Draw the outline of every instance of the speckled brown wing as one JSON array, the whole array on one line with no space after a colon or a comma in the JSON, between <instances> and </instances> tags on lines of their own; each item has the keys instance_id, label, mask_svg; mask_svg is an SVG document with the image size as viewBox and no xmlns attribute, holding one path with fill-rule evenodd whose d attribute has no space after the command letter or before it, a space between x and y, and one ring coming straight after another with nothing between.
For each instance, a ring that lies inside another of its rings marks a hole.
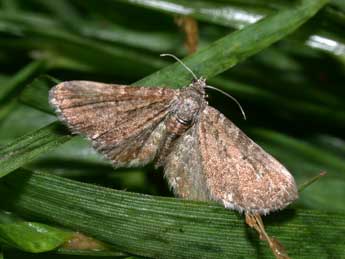
<instances>
[{"instance_id":1,"label":"speckled brown wing","mask_svg":"<svg viewBox=\"0 0 345 259\"><path fill-rule=\"evenodd\" d=\"M164 120L178 92L177 90L161 88L138 87L134 87L122 85L113 85L87 81L70 81L61 83L54 87L50 92L50 103L55 108L61 119L75 133L84 135L91 140L94 147L112 161L114 167L123 167L138 166L146 164L151 161L155 157L165 130Z\"/></svg>"},{"instance_id":2,"label":"speckled brown wing","mask_svg":"<svg viewBox=\"0 0 345 259\"><path fill-rule=\"evenodd\" d=\"M209 195L208 190L206 187L206 178L203 172L197 134L197 127L194 125L181 136L177 139L172 148L170 153L165 160L164 171L165 176L168 181L169 185L173 190L176 195L182 198L194 200L209 200Z\"/></svg>"},{"instance_id":3,"label":"speckled brown wing","mask_svg":"<svg viewBox=\"0 0 345 259\"><path fill-rule=\"evenodd\" d=\"M203 111L197 124L197 133L199 141L199 148L202 164L202 168L206 178L206 184L211 198L224 204L225 207L235 209L241 212L247 212L263 214L267 214L272 211L282 209L298 198L298 194L295 182L291 174L275 159L254 142L222 114L212 107L208 106Z\"/></svg>"}]
</instances>

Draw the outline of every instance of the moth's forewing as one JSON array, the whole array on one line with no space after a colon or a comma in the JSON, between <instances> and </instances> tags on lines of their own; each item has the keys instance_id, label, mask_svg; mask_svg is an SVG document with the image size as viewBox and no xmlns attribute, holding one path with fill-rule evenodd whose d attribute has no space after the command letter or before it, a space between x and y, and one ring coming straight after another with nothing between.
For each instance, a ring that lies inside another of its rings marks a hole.
<instances>
[{"instance_id":1,"label":"moth's forewing","mask_svg":"<svg viewBox=\"0 0 345 259\"><path fill-rule=\"evenodd\" d=\"M123 85L114 85L85 81L72 81L60 83L50 91L50 103L56 110L61 120L75 133L82 134L92 141L93 146L111 160L115 167L130 166L138 166L143 165L151 161L155 156L164 132L164 118L169 113L169 109L177 93L176 90L162 88L134 87Z\"/></svg>"},{"instance_id":2,"label":"moth's forewing","mask_svg":"<svg viewBox=\"0 0 345 259\"><path fill-rule=\"evenodd\" d=\"M220 202L226 207L240 211L264 214L284 208L298 197L298 193L294 179L287 169L255 143L221 113L208 105L204 110L197 125L199 144L202 166L211 198Z\"/></svg>"}]
</instances>

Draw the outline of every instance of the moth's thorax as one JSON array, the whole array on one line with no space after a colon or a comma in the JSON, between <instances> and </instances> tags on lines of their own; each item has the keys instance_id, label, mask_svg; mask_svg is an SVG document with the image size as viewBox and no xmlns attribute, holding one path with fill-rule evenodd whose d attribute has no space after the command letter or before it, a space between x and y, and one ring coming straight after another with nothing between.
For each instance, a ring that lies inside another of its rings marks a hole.
<instances>
[{"instance_id":1,"label":"moth's thorax","mask_svg":"<svg viewBox=\"0 0 345 259\"><path fill-rule=\"evenodd\" d=\"M201 78L200 79L193 81L189 86L185 88L180 90L180 94L176 103L174 114L178 122L185 125L192 125L195 120L198 116L201 110L206 107L207 103L205 99L205 91L204 89L206 84L205 79Z\"/></svg>"},{"instance_id":2,"label":"moth's thorax","mask_svg":"<svg viewBox=\"0 0 345 259\"><path fill-rule=\"evenodd\" d=\"M174 102L173 106L169 115L165 121L165 126L166 130L164 139L160 148L158 157L156 159L155 166L157 167L164 166L166 159L167 155L171 152L171 148L173 147L173 143L191 127L192 127L198 118L202 110L207 106L207 102L205 99L205 93L204 89L205 85L205 79L201 78L194 81L187 87L180 90Z\"/></svg>"}]
</instances>

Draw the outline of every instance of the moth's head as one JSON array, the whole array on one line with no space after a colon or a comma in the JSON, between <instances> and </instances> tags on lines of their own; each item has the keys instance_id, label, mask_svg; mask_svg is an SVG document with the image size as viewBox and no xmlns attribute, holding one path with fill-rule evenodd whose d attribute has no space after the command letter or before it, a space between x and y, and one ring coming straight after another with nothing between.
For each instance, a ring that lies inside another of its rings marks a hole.
<instances>
[{"instance_id":1,"label":"moth's head","mask_svg":"<svg viewBox=\"0 0 345 259\"><path fill-rule=\"evenodd\" d=\"M193 79L191 84L188 86L192 88L203 95L204 96L205 96L206 80L206 78L201 77L197 79Z\"/></svg>"}]
</instances>

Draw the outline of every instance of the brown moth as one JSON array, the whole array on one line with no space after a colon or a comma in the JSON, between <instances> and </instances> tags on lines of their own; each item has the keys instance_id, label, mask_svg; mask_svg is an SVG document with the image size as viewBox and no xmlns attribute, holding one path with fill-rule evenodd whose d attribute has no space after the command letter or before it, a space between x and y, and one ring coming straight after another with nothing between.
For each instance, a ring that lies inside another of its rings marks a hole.
<instances>
[{"instance_id":1,"label":"brown moth","mask_svg":"<svg viewBox=\"0 0 345 259\"><path fill-rule=\"evenodd\" d=\"M165 176L176 195L186 199L203 200L214 200L229 208L242 212L263 214L282 209L298 198L298 193L294 179L288 170L247 136L233 123L217 110L209 105L205 97L206 79L200 78L195 80L188 86L181 89L175 89L152 87L136 87L124 85L117 85L86 81L74 81L62 82L51 89L49 97L50 104L55 108L60 119L75 133L84 135L91 140L93 147L111 161L114 167L138 167L153 161L157 167L163 167Z\"/></svg>"}]
</instances>

